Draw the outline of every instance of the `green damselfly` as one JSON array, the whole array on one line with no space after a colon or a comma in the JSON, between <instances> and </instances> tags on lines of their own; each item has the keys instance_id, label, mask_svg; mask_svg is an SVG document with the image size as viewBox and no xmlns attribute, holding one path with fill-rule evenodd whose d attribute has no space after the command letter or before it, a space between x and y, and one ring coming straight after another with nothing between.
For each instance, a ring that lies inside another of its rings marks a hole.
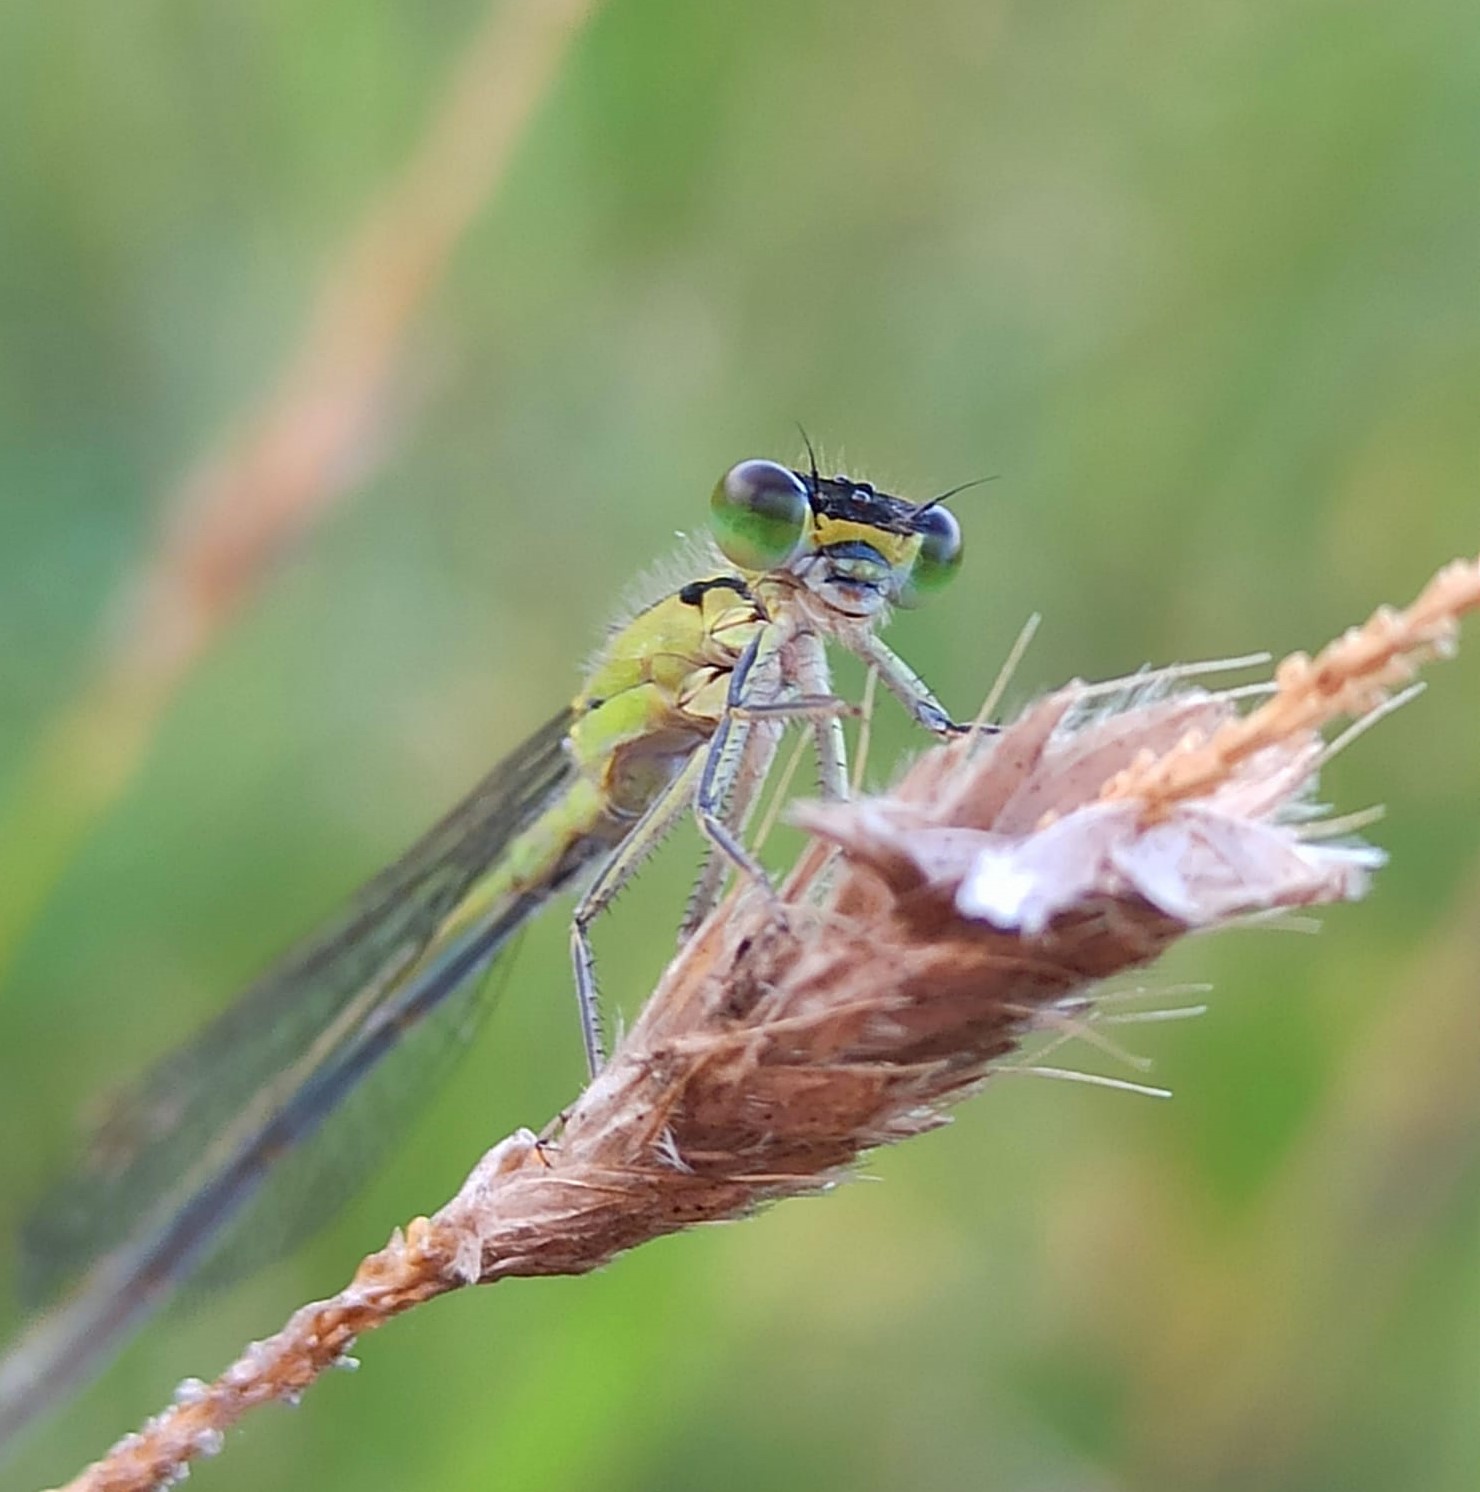
<instances>
[{"instance_id":1,"label":"green damselfly","mask_svg":"<svg viewBox=\"0 0 1480 1492\"><path fill-rule=\"evenodd\" d=\"M714 546L684 584L644 606L607 638L574 701L520 746L400 860L371 881L328 928L295 949L186 1046L158 1062L110 1111L83 1166L44 1200L22 1234L33 1295L72 1290L0 1363L0 1442L107 1357L131 1329L190 1276L235 1273L309 1230L242 1226L264 1214L266 1194L316 1225L371 1166L377 1144L352 1164L317 1142L331 1126L356 1124L383 1144L396 1132L367 1099L386 1057L414 1036L453 1052L488 1005L480 979L517 930L563 889L582 887L571 922L572 961L587 1062L594 1073L604 1061L588 929L668 828L692 811L711 850L683 927L687 932L712 908L731 869L769 891L742 833L789 720L801 720L813 734L823 792L841 796L848 790L842 709L832 690L824 645L833 641L865 661L927 731L946 736L958 729L922 682L875 634L892 605L912 605L946 584L961 563L961 531L941 497L912 503L851 479L751 459L728 470L711 497Z\"/></svg>"}]
</instances>

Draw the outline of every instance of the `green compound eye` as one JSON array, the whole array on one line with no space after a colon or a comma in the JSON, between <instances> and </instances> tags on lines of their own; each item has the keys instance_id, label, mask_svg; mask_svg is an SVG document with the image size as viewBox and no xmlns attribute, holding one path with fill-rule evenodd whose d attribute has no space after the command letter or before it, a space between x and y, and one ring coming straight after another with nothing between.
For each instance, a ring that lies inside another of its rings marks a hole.
<instances>
[{"instance_id":1,"label":"green compound eye","mask_svg":"<svg viewBox=\"0 0 1480 1492\"><path fill-rule=\"evenodd\" d=\"M789 469L770 461L755 459L735 464L716 485L711 500L712 519L717 542L724 555L743 570L764 571L779 567L793 555L802 539L809 511L808 491L799 477Z\"/></svg>"},{"instance_id":2,"label":"green compound eye","mask_svg":"<svg viewBox=\"0 0 1480 1492\"><path fill-rule=\"evenodd\" d=\"M901 589L897 604L905 607L916 606L943 588L956 573L961 564L963 549L960 527L954 515L943 506L929 507L920 514L914 527L921 536L921 544L908 578Z\"/></svg>"}]
</instances>

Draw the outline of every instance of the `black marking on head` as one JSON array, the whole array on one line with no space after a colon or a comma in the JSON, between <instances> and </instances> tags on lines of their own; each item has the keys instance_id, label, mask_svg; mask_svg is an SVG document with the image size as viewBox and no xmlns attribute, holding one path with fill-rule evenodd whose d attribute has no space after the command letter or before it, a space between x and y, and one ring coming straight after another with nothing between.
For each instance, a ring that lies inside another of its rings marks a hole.
<instances>
[{"instance_id":1,"label":"black marking on head","mask_svg":"<svg viewBox=\"0 0 1480 1492\"><path fill-rule=\"evenodd\" d=\"M841 474L828 478L801 472L795 472L807 487L812 511L819 517L868 525L890 533L907 536L919 531L914 519L921 510L915 503L878 491L869 482L859 482Z\"/></svg>"}]
</instances>

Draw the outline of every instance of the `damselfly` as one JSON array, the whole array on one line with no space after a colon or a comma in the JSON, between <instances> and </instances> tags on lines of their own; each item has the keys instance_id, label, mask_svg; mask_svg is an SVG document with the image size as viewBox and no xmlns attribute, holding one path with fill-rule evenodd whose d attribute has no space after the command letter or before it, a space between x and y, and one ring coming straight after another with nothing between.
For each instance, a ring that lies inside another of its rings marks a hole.
<instances>
[{"instance_id":1,"label":"damselfly","mask_svg":"<svg viewBox=\"0 0 1480 1492\"><path fill-rule=\"evenodd\" d=\"M692 811L711 849L684 926L689 930L712 908L731 869L769 895L765 873L742 838L787 721L801 719L814 736L822 790L840 796L848 789L842 714L831 687L824 645L831 640L864 660L926 730L945 736L957 729L921 680L875 634L891 605L912 605L946 584L961 563L961 531L941 497L915 504L847 478L750 459L728 470L712 494L713 547L686 583L648 604L607 638L574 701L514 752L399 861L370 882L333 924L292 952L184 1048L162 1059L109 1113L82 1168L44 1200L22 1235L31 1292L45 1298L76 1282L72 1293L0 1362L0 1441L113 1351L130 1329L189 1276L232 1273L294 1240L293 1216L318 1223L366 1172L397 1126L376 1118L373 1089L385 1058L413 1038L452 1051L487 1005L479 979L517 929L563 889L583 885L571 922L572 963L587 1061L594 1074L604 1059L588 929L668 828ZM376 1140L354 1161L318 1142L332 1125ZM268 1227L269 1199L289 1221L286 1233Z\"/></svg>"}]
</instances>

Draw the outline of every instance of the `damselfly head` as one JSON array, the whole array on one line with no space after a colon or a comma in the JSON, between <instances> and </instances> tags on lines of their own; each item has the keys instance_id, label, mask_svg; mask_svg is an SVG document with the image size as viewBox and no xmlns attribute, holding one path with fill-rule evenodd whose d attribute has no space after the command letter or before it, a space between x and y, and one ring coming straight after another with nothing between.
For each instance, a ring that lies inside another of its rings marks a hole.
<instances>
[{"instance_id":1,"label":"damselfly head","mask_svg":"<svg viewBox=\"0 0 1480 1492\"><path fill-rule=\"evenodd\" d=\"M814 469L803 473L766 460L753 459L732 467L716 486L711 502L716 539L724 555L743 570L755 574L780 571L790 574L840 613L855 617L873 616L889 604L911 606L942 587L960 567L962 537L955 516L943 504L947 494L918 505L842 475L824 478Z\"/></svg>"}]
</instances>

